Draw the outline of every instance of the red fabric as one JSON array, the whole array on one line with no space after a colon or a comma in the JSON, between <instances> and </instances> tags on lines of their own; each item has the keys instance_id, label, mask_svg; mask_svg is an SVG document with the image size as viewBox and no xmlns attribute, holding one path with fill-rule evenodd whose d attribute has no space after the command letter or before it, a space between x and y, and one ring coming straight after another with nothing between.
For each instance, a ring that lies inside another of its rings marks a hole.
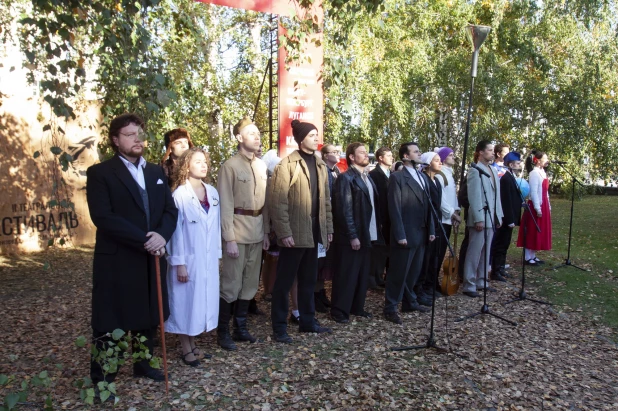
<instances>
[{"instance_id":1,"label":"red fabric","mask_svg":"<svg viewBox=\"0 0 618 411\"><path fill-rule=\"evenodd\" d=\"M524 224L527 228L526 248L534 251L545 250L551 250L552 246L552 231L551 214L549 204L548 192L549 182L547 178L542 182L542 191L543 201L541 207L542 217L537 217L532 203L529 199L528 204L536 220L541 232L537 231L533 221L531 219L529 214L526 210L523 215L517 242L517 247L523 247Z\"/></svg>"}]
</instances>

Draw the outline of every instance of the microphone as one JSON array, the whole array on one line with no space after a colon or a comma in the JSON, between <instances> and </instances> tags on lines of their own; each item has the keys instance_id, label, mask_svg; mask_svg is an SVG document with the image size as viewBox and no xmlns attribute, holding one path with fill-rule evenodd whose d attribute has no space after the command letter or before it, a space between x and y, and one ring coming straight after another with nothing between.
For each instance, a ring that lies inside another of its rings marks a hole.
<instances>
[{"instance_id":1,"label":"microphone","mask_svg":"<svg viewBox=\"0 0 618 411\"><path fill-rule=\"evenodd\" d=\"M492 177L487 173L487 172L482 169L475 163L471 163L470 166L472 168L473 168L479 172L479 174L486 176L488 178Z\"/></svg>"},{"instance_id":2,"label":"microphone","mask_svg":"<svg viewBox=\"0 0 618 411\"><path fill-rule=\"evenodd\" d=\"M568 163L565 161L550 161L549 163L552 164L565 165Z\"/></svg>"}]
</instances>

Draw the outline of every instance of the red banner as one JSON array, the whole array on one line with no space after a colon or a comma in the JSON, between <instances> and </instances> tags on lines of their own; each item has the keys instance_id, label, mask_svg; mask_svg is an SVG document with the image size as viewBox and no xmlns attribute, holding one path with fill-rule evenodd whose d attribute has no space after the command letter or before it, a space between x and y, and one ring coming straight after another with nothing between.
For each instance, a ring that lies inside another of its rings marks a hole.
<instances>
[{"instance_id":1,"label":"red banner","mask_svg":"<svg viewBox=\"0 0 618 411\"><path fill-rule=\"evenodd\" d=\"M295 119L314 124L318 130L321 144L323 140L323 95L322 80L323 58L323 47L315 45L312 40L318 40L321 45L324 38L321 33L316 35L305 44L300 63L292 63L286 68L287 53L284 47L279 47L278 55L279 137L279 156L284 157L299 147L292 136L291 122ZM312 16L318 24L322 25L324 16L321 0L316 1L310 10L302 9L296 0L196 0L201 2L224 6L289 16L294 15L302 17ZM277 36L286 35L285 29L279 24Z\"/></svg>"},{"instance_id":2,"label":"red banner","mask_svg":"<svg viewBox=\"0 0 618 411\"><path fill-rule=\"evenodd\" d=\"M287 55L284 47L279 47L279 67L278 71L279 85L279 155L282 158L299 147L293 137L291 123L294 119L314 124L318 130L321 145L323 141L323 97L322 78L323 56L322 46L316 46L312 41L305 44L302 60L299 64L291 63L286 70L285 62ZM285 29L279 25L279 36L285 35ZM322 35L317 38L322 42Z\"/></svg>"},{"instance_id":3,"label":"red banner","mask_svg":"<svg viewBox=\"0 0 618 411\"><path fill-rule=\"evenodd\" d=\"M224 6L267 13L276 14L283 16L289 16L298 6L296 0L196 0L200 2Z\"/></svg>"}]
</instances>

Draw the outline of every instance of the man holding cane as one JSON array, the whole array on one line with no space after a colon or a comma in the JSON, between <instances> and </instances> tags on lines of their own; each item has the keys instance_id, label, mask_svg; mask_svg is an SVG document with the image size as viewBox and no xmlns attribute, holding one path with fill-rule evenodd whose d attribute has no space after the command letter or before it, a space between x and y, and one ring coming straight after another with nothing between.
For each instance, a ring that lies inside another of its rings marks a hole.
<instances>
[{"instance_id":1,"label":"man holding cane","mask_svg":"<svg viewBox=\"0 0 618 411\"><path fill-rule=\"evenodd\" d=\"M108 334L117 329L132 332L133 336L140 335L147 338L144 343L152 355L153 347L152 339L160 320L157 297L155 259L165 254L165 246L176 228L177 212L163 169L158 165L147 163L143 157L144 143L143 121L136 114L124 114L112 120L109 127L110 144L116 153L111 159L87 169L87 199L92 220L97 228L93 267L92 317L93 341L97 349L102 349L111 338ZM134 363L133 375L163 382L164 374L150 366L147 359ZM105 374L100 364L91 358L91 378L95 387L99 381L113 382L116 373ZM162 297L164 317L168 317L169 313L166 282L163 277ZM166 263L164 258L161 262L161 273L166 274Z\"/></svg>"}]
</instances>

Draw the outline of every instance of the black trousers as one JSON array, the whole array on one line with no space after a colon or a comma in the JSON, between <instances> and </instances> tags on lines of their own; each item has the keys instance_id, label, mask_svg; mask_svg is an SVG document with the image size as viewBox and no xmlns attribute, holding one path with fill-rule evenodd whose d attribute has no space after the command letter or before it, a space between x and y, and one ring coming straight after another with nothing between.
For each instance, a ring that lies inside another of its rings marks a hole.
<instances>
[{"instance_id":1,"label":"black trousers","mask_svg":"<svg viewBox=\"0 0 618 411\"><path fill-rule=\"evenodd\" d=\"M317 245L313 248L295 248L281 247L278 261L276 278L272 292L271 315L272 326L274 334L281 334L287 331L287 319L289 304L289 293L295 279L297 279L298 303L298 308L300 316L300 328L313 328L315 319L314 289L317 279L318 258Z\"/></svg>"},{"instance_id":2,"label":"black trousers","mask_svg":"<svg viewBox=\"0 0 618 411\"><path fill-rule=\"evenodd\" d=\"M386 266L389 255L389 245L372 245L370 253L370 269L368 273L368 288L373 288L380 285L384 285L384 270Z\"/></svg>"},{"instance_id":3,"label":"black trousers","mask_svg":"<svg viewBox=\"0 0 618 411\"><path fill-rule=\"evenodd\" d=\"M90 373L90 377L95 387L99 381L105 381L110 383L115 380L117 373L109 373L105 376L102 365L95 361L93 356L91 354ZM107 349L111 347L106 343L111 342L118 343L110 336L106 336L107 332L104 332L93 330L93 343L97 350ZM136 330L130 331L133 338L138 335L146 337L148 339L143 343L148 349L150 354L154 355L153 337L156 332L156 328L145 330ZM133 364L134 370L139 369L146 372L150 367L149 360L145 359ZM137 352L139 349L139 345L133 347L133 352ZM121 353L118 358L122 358ZM118 372L120 368L118 365Z\"/></svg>"},{"instance_id":4,"label":"black trousers","mask_svg":"<svg viewBox=\"0 0 618 411\"><path fill-rule=\"evenodd\" d=\"M338 260L337 260L335 273L333 279L331 301L331 315L335 317L349 319L350 313L355 314L363 313L364 309L370 263L371 249L366 247L362 247L358 250L353 250L351 246L347 245L337 244L335 250Z\"/></svg>"},{"instance_id":5,"label":"black trousers","mask_svg":"<svg viewBox=\"0 0 618 411\"><path fill-rule=\"evenodd\" d=\"M425 248L423 259L423 266L415 287L415 293L418 295L431 290L431 287L434 282L434 278L439 272L436 268L436 259L438 251L437 241L438 243L438 237L433 242L429 242Z\"/></svg>"},{"instance_id":6,"label":"black trousers","mask_svg":"<svg viewBox=\"0 0 618 411\"><path fill-rule=\"evenodd\" d=\"M452 225L447 224L443 224L444 230L446 233L446 239L442 238L443 236L441 230L437 233L436 238L431 246L431 253L428 257L426 250L425 257L424 266L427 265L427 274L424 280L424 289L431 292L432 283L439 287L439 276L448 246L447 239L450 239L452 229Z\"/></svg>"},{"instance_id":7,"label":"black trousers","mask_svg":"<svg viewBox=\"0 0 618 411\"><path fill-rule=\"evenodd\" d=\"M493 240L492 249L493 247L493 256L491 261L492 270L497 270L505 267L508 249L511 243L512 238L513 228L507 225L503 225L496 230Z\"/></svg>"},{"instance_id":8,"label":"black trousers","mask_svg":"<svg viewBox=\"0 0 618 411\"><path fill-rule=\"evenodd\" d=\"M424 244L411 248L405 248L391 245L390 254L390 265L386 280L384 313L389 313L396 312L399 304L402 300L405 292L407 301L412 304L416 301L416 295L413 290L421 271L422 267L425 248ZM423 238L427 237L424 232Z\"/></svg>"}]
</instances>

